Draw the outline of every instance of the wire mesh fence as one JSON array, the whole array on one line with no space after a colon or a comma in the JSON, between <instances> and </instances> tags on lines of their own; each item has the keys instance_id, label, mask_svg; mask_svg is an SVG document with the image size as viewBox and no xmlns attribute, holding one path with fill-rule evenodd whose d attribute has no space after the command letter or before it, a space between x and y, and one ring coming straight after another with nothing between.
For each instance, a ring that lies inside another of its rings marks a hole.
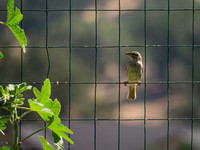
<instances>
[{"instance_id":1,"label":"wire mesh fence","mask_svg":"<svg viewBox=\"0 0 200 150\"><path fill-rule=\"evenodd\" d=\"M114 149L123 150L142 149L146 150L157 149L177 150L189 149L194 150L199 148L199 112L198 108L200 95L199 96L200 73L198 65L200 56L199 47L200 1L196 0L185 0L181 3L177 0L165 0L159 1L151 0L135 1L123 0L89 0L85 1L73 0L63 0L59 1L47 0L24 1L16 1L16 5L20 8L24 16L21 26L25 29L28 40L27 53L23 54L20 48L8 31L1 26L0 32L6 36L1 37L0 47L5 56L0 65L1 67L0 83L4 85L11 83L17 83L26 82L39 88L46 77L50 78L52 82L53 97L58 98L62 105L62 121L76 133L70 137L74 140L75 145L68 144L67 149ZM124 85L125 77L125 66L129 59L124 53L133 50L137 50L142 54L144 67L144 71L141 85L137 87L137 100L133 102L126 99L127 89ZM21 131L22 137L38 126L44 125L35 115L26 117L21 123L21 130L27 129L25 133ZM6 18L6 1L1 1L0 12L1 20ZM32 145L28 141L24 149L36 146ZM49 133L45 130L44 135L49 139ZM33 128L28 128L29 124L34 124ZM26 96L30 97L31 93Z\"/></svg>"}]
</instances>

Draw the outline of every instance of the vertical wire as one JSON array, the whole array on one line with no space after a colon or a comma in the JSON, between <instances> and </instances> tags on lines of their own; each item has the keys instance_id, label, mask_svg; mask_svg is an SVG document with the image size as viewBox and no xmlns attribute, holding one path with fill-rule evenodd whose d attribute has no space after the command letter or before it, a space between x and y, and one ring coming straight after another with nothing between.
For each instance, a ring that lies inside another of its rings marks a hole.
<instances>
[{"instance_id":1,"label":"vertical wire","mask_svg":"<svg viewBox=\"0 0 200 150\"><path fill-rule=\"evenodd\" d=\"M144 49L145 47L144 52L144 61L145 59L144 66L144 150L146 150L146 142L147 140L146 137L147 139L146 134L146 118L147 120L146 115L146 51L147 45L146 47L147 32L147 27L146 22L147 16L146 12L147 14L146 5L146 0L144 0L144 35L145 33L144 38L144 42L145 46Z\"/></svg>"},{"instance_id":2,"label":"vertical wire","mask_svg":"<svg viewBox=\"0 0 200 150\"><path fill-rule=\"evenodd\" d=\"M50 65L50 61L48 47L48 0L46 0L46 21L45 19L46 25L46 43L45 44L47 56L48 62L48 68L46 77L47 79L49 75ZM44 132L44 136L46 140L47 135L47 131L45 129ZM46 122L44 122L44 126L46 126Z\"/></svg>"},{"instance_id":3,"label":"vertical wire","mask_svg":"<svg viewBox=\"0 0 200 150\"><path fill-rule=\"evenodd\" d=\"M94 61L95 65L95 80L94 95L94 150L98 149L97 148L97 143L96 145L97 141L96 143L97 139L97 136L96 138L97 134L96 131L97 131L96 116L97 111L96 110L96 103L97 99L96 101L97 91L96 93L97 89L97 46L98 42L97 40L98 36L97 33L98 35L97 30L97 22L98 24L97 19L97 0L95 0L95 63Z\"/></svg>"},{"instance_id":4,"label":"vertical wire","mask_svg":"<svg viewBox=\"0 0 200 150\"><path fill-rule=\"evenodd\" d=\"M21 77L20 81L22 84L23 80L23 51L21 47ZM23 1L21 0L21 12L23 15L23 3L22 5ZM22 24L19 26L23 27L23 19L20 24Z\"/></svg>"},{"instance_id":5,"label":"vertical wire","mask_svg":"<svg viewBox=\"0 0 200 150\"><path fill-rule=\"evenodd\" d=\"M68 96L69 100L68 113L69 113L68 116L69 119L68 124L69 130L71 127L71 119L70 121L71 117L71 50L72 52L71 43L72 43L71 40L71 31L72 13L71 8L72 10L71 6L72 8L71 4L71 0L69 0L69 98ZM68 150L70 150L70 144L68 141ZM70 134L68 135L69 137L70 139Z\"/></svg>"},{"instance_id":6,"label":"vertical wire","mask_svg":"<svg viewBox=\"0 0 200 150\"><path fill-rule=\"evenodd\" d=\"M21 77L20 81L22 84L23 80L23 51L21 47L21 75L20 79ZM19 126L19 141L21 141L22 135L22 122L20 119ZM21 0L21 12L23 15L23 1ZM21 28L23 28L23 19L20 24ZM20 110L19 114L20 112L20 117L22 113L22 110Z\"/></svg>"},{"instance_id":7,"label":"vertical wire","mask_svg":"<svg viewBox=\"0 0 200 150\"><path fill-rule=\"evenodd\" d=\"M192 17L192 113L191 128L191 150L193 150L193 139L194 133L193 135L194 131L194 66L195 62L194 55L195 57L194 42L194 18L195 20L194 15L195 15L194 12L194 0L193 0L193 4Z\"/></svg>"},{"instance_id":8,"label":"vertical wire","mask_svg":"<svg viewBox=\"0 0 200 150\"><path fill-rule=\"evenodd\" d=\"M118 93L118 150L120 150L120 140L121 142L120 137L120 126L121 128L120 123L120 94L121 96L120 91L121 93L120 88L121 90L120 81L121 81L120 78L120 66L121 62L120 55L121 48L120 50L121 40L121 8L120 4L121 6L120 0L119 1L119 5L118 3L119 7L118 22L118 57L119 61L118 64L119 62L118 67L118 77L119 75L118 80L119 81L118 88L119 86Z\"/></svg>"},{"instance_id":9,"label":"vertical wire","mask_svg":"<svg viewBox=\"0 0 200 150\"><path fill-rule=\"evenodd\" d=\"M168 47L167 56L167 150L169 150L170 134L169 130L171 129L169 127L170 123L170 119L169 121L170 113L170 95L169 97L170 93L170 87L169 83L170 77L169 78L170 70L170 46L169 48L170 40L170 0L168 0L168 19L167 17L168 21L168 25L167 42Z\"/></svg>"},{"instance_id":10,"label":"vertical wire","mask_svg":"<svg viewBox=\"0 0 200 150\"><path fill-rule=\"evenodd\" d=\"M48 63L48 66L46 78L50 77L49 76L50 68L50 59L48 47L48 0L46 0L46 42L45 46L46 44L45 48L46 46L46 51Z\"/></svg>"}]
</instances>

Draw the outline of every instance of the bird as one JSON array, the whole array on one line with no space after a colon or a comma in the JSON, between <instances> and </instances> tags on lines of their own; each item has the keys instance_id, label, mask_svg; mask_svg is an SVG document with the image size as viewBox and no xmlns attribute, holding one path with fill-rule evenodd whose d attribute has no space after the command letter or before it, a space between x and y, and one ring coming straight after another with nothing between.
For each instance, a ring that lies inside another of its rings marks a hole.
<instances>
[{"instance_id":1,"label":"bird","mask_svg":"<svg viewBox=\"0 0 200 150\"><path fill-rule=\"evenodd\" d=\"M140 82L142 76L143 70L142 57L140 53L136 51L131 51L133 52L126 52L125 55L129 56L131 59L126 66L126 80L128 80L124 82L125 87L129 82L129 89L127 99L131 100L135 100L136 98L136 85L139 84L137 85L141 84L141 80Z\"/></svg>"}]
</instances>

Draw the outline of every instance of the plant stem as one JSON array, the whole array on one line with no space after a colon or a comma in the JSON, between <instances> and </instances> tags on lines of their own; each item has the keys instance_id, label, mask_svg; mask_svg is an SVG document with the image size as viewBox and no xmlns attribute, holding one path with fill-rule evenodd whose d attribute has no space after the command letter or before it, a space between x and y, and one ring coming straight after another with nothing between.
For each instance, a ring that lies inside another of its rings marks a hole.
<instances>
[{"instance_id":1,"label":"plant stem","mask_svg":"<svg viewBox=\"0 0 200 150\"><path fill-rule=\"evenodd\" d=\"M0 24L4 24L4 22L0 21Z\"/></svg>"},{"instance_id":2,"label":"plant stem","mask_svg":"<svg viewBox=\"0 0 200 150\"><path fill-rule=\"evenodd\" d=\"M18 128L19 130L18 124L19 120L17 114L17 109L15 108L13 116L13 122L14 136L14 150L18 150L19 148L18 143L19 139L18 134Z\"/></svg>"},{"instance_id":3,"label":"plant stem","mask_svg":"<svg viewBox=\"0 0 200 150\"><path fill-rule=\"evenodd\" d=\"M20 120L26 115L31 112L30 110L25 112L19 117L19 121Z\"/></svg>"},{"instance_id":4,"label":"plant stem","mask_svg":"<svg viewBox=\"0 0 200 150\"><path fill-rule=\"evenodd\" d=\"M1 129L0 131L6 140L9 146L12 146L10 147L14 148L12 144L9 140L5 134Z\"/></svg>"},{"instance_id":5,"label":"plant stem","mask_svg":"<svg viewBox=\"0 0 200 150\"><path fill-rule=\"evenodd\" d=\"M48 128L46 127L43 128L38 130L31 134L21 141L21 143L22 143L35 134Z\"/></svg>"},{"instance_id":6,"label":"plant stem","mask_svg":"<svg viewBox=\"0 0 200 150\"><path fill-rule=\"evenodd\" d=\"M28 110L30 110L30 108L26 107L19 107L18 105L17 109Z\"/></svg>"}]
</instances>

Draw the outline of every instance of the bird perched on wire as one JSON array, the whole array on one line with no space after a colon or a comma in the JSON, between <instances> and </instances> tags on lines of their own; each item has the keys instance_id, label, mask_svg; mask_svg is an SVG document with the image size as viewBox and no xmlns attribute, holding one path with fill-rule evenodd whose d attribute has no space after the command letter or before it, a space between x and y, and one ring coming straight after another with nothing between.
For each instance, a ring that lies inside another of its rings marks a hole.
<instances>
[{"instance_id":1,"label":"bird perched on wire","mask_svg":"<svg viewBox=\"0 0 200 150\"><path fill-rule=\"evenodd\" d=\"M126 52L125 54L131 58L132 60L128 62L127 66L126 67L126 80L128 80L124 82L125 87L129 82L129 90L127 98L131 100L135 100L136 98L136 85L139 84L140 84L140 80L142 76L143 70L142 58L140 53L136 51L131 51L133 52Z\"/></svg>"}]
</instances>

